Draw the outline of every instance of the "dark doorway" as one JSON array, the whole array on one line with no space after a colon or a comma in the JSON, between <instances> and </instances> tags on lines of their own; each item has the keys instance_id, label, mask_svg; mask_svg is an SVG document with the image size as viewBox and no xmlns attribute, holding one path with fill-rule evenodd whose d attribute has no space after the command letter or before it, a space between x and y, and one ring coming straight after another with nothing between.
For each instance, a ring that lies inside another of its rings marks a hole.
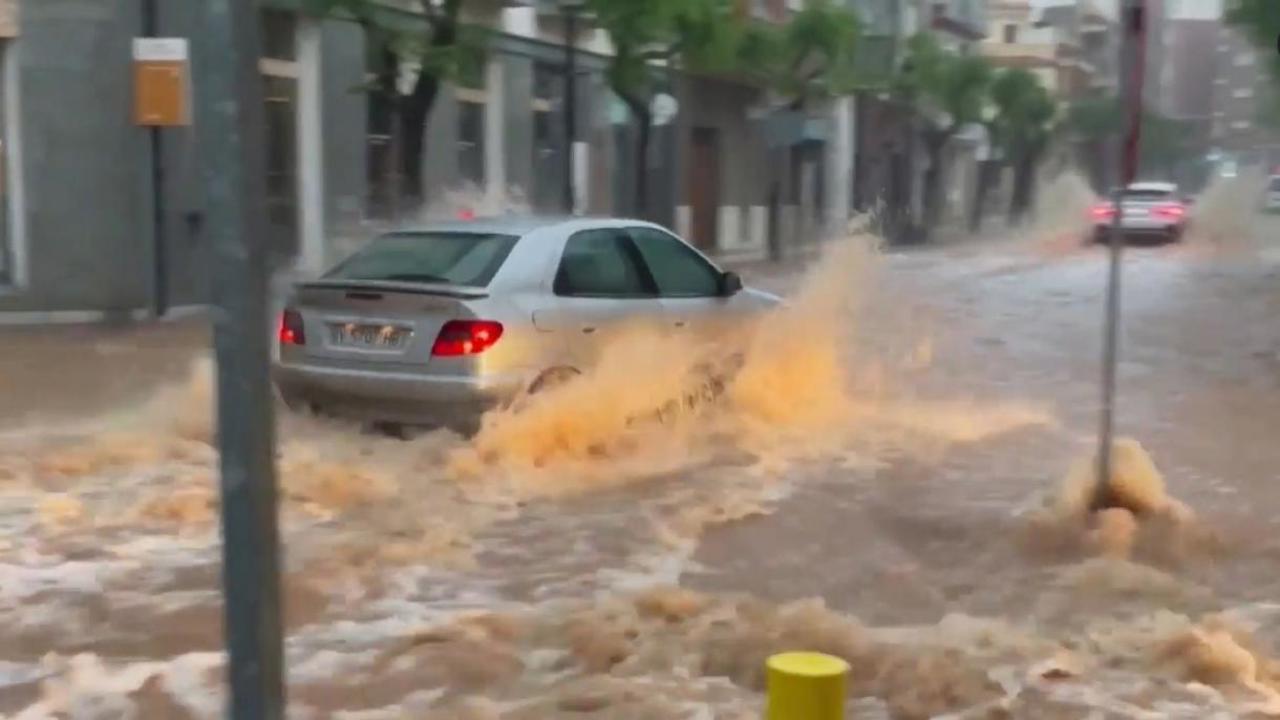
<instances>
[{"instance_id":1,"label":"dark doorway","mask_svg":"<svg viewBox=\"0 0 1280 720\"><path fill-rule=\"evenodd\" d=\"M712 251L716 248L720 199L719 186L720 178L719 131L713 128L694 128L692 132L692 149L687 173L688 189L688 203L691 209L691 241L699 248L705 251Z\"/></svg>"}]
</instances>

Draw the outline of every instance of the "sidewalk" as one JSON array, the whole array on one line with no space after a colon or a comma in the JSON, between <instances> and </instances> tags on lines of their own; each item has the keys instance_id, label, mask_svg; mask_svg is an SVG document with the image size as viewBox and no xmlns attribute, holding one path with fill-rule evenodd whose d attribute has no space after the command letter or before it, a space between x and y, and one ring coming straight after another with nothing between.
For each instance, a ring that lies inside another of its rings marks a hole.
<instances>
[{"instance_id":1,"label":"sidewalk","mask_svg":"<svg viewBox=\"0 0 1280 720\"><path fill-rule=\"evenodd\" d=\"M90 416L144 399L154 388L185 378L193 360L209 350L211 340L209 326L203 317L171 321L120 326L88 325L0 327L0 418L0 429L13 429L29 422L65 419L70 420Z\"/></svg>"}]
</instances>

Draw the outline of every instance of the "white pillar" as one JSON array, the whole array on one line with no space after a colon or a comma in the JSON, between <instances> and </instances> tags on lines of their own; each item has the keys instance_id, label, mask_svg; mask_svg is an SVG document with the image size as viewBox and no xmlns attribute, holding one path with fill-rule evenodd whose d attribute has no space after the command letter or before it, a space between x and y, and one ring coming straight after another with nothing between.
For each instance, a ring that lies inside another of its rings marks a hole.
<instances>
[{"instance_id":1,"label":"white pillar","mask_svg":"<svg viewBox=\"0 0 1280 720\"><path fill-rule=\"evenodd\" d=\"M8 209L9 261L12 265L8 269L10 280L15 287L25 287L29 279L29 271L25 179L21 123L22 81L18 39L0 40L0 59L3 63L3 151L5 195L9 203Z\"/></svg>"},{"instance_id":2,"label":"white pillar","mask_svg":"<svg viewBox=\"0 0 1280 720\"><path fill-rule=\"evenodd\" d=\"M318 274L324 270L326 249L324 177L322 54L322 28L320 20L299 13L297 26L298 88L297 121L298 129L297 148L300 236L299 271L309 275Z\"/></svg>"},{"instance_id":3,"label":"white pillar","mask_svg":"<svg viewBox=\"0 0 1280 720\"><path fill-rule=\"evenodd\" d=\"M505 99L503 65L499 57L491 55L486 67L486 93L484 139L485 154L484 159L485 191L490 207L496 211L500 205L511 201L507 196L506 167Z\"/></svg>"},{"instance_id":4,"label":"white pillar","mask_svg":"<svg viewBox=\"0 0 1280 720\"><path fill-rule=\"evenodd\" d=\"M825 221L831 230L840 232L850 216L850 200L852 188L854 151L853 145L854 97L843 97L835 100L832 106L832 139L827 143L826 180L827 193Z\"/></svg>"},{"instance_id":5,"label":"white pillar","mask_svg":"<svg viewBox=\"0 0 1280 720\"><path fill-rule=\"evenodd\" d=\"M575 141L572 147L572 166L574 182L574 200L573 215L581 215L586 213L590 197L589 191L590 177L589 152L590 146L588 142L582 141Z\"/></svg>"}]
</instances>

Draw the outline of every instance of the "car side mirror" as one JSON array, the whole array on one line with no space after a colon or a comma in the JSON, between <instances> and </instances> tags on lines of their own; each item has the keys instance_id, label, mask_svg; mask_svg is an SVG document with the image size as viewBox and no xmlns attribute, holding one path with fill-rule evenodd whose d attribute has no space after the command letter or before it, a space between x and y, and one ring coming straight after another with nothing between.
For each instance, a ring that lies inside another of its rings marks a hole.
<instances>
[{"instance_id":1,"label":"car side mirror","mask_svg":"<svg viewBox=\"0 0 1280 720\"><path fill-rule=\"evenodd\" d=\"M737 273L729 271L722 274L720 285L720 294L724 297L729 297L735 295L743 289L743 281Z\"/></svg>"}]
</instances>

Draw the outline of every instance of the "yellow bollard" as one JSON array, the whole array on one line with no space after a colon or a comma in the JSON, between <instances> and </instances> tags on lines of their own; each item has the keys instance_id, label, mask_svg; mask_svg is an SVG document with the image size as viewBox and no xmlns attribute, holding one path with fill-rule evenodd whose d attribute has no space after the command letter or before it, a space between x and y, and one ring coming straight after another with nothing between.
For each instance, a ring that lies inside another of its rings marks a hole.
<instances>
[{"instance_id":1,"label":"yellow bollard","mask_svg":"<svg viewBox=\"0 0 1280 720\"><path fill-rule=\"evenodd\" d=\"M850 670L849 664L840 658L818 653L804 652L791 652L774 655L767 660L767 701L766 720L843 720L846 678Z\"/></svg>"}]
</instances>

